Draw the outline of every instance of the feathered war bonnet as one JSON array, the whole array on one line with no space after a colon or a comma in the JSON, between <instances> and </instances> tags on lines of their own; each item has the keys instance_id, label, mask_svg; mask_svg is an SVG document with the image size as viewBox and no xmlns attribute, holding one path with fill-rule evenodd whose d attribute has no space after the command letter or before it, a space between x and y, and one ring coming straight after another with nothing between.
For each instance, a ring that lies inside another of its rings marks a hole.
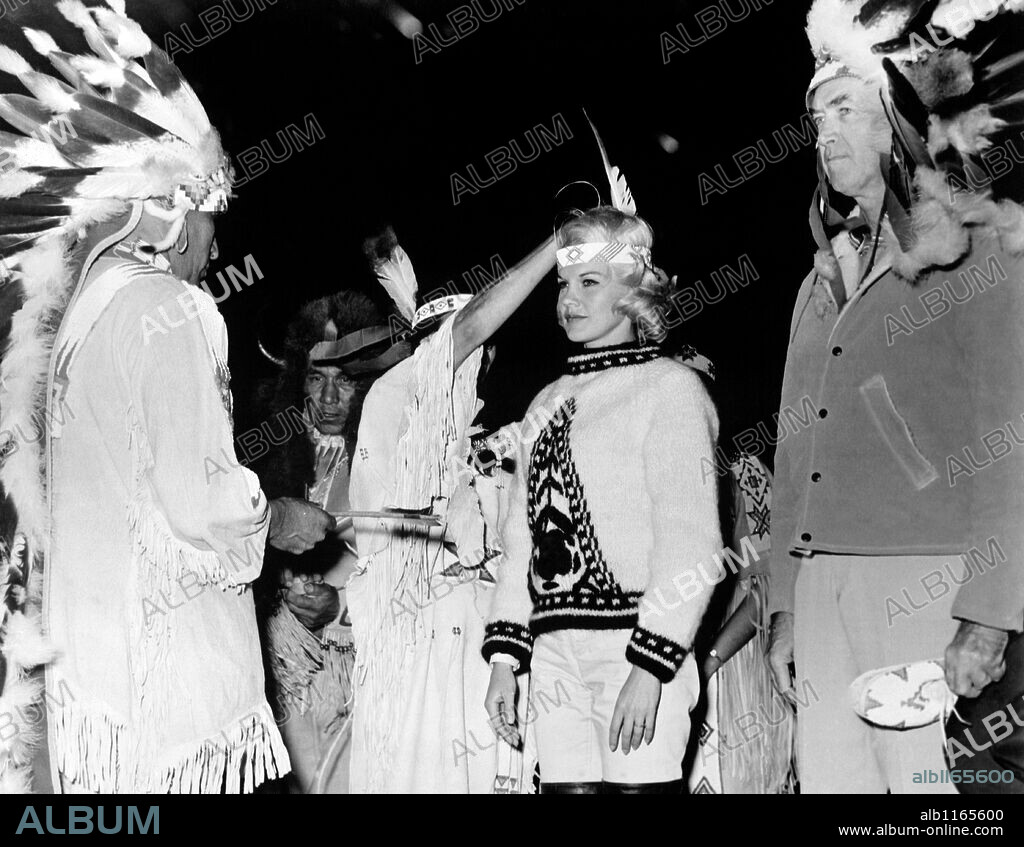
<instances>
[{"instance_id":1,"label":"feathered war bonnet","mask_svg":"<svg viewBox=\"0 0 1024 847\"><path fill-rule=\"evenodd\" d=\"M19 257L46 238L76 234L82 228L123 213L131 203L143 203L147 211L168 221L168 233L155 248L158 253L175 242L188 210L224 211L230 191L230 163L199 99L172 62L125 13L124 0L108 0L108 5L88 8L78 0L62 0L56 5L62 15L82 31L93 55L75 55L62 51L51 36L42 31L24 29L31 45L50 62L60 78L36 71L20 54L0 46L0 71L17 76L30 95L0 95L0 117L22 134L1 134L0 212L6 221L0 241L0 255L9 267L18 265Z\"/></svg>"},{"instance_id":2,"label":"feathered war bonnet","mask_svg":"<svg viewBox=\"0 0 1024 847\"><path fill-rule=\"evenodd\" d=\"M807 33L817 66L807 94L808 108L814 91L825 82L848 75L876 85L893 132L892 152L881 163L887 187L884 208L897 242L894 246L894 271L911 280L927 269L953 265L970 251L972 232L982 230L997 237L1008 253L1024 253L1024 210L1009 197L994 197L992 191L974 191L967 180L968 169L978 167L976 158L1024 117L1024 51L1019 50L1020 20L1009 15L1024 9L1024 0L815 0L808 15ZM832 196L818 156L819 185L809 215L821 258L831 256L830 234L847 225Z\"/></svg>"},{"instance_id":3,"label":"feathered war bonnet","mask_svg":"<svg viewBox=\"0 0 1024 847\"><path fill-rule=\"evenodd\" d=\"M25 674L52 656L31 616L31 600L38 592L39 563L48 534L42 445L47 427L46 384L52 342L76 281L87 273L91 259L135 228L144 209L167 222L166 235L151 248L158 253L175 242L189 210L222 211L230 192L230 164L199 100L170 60L126 14L124 0L108 0L107 5L88 9L78 0L62 0L56 5L61 14L82 31L92 54L65 53L47 32L25 29L30 44L56 69L57 77L35 70L20 54L0 44L0 71L16 76L29 94L0 95L0 117L16 132L0 132L0 350L0 481L5 495L0 533L0 590L6 602L2 649L7 664L0 710L6 713L36 702L40 693ZM29 782L27 761L33 737L29 731L0 743L0 792L25 790ZM78 275L72 273L71 250L77 245L89 251ZM29 616L20 609L28 596ZM60 420L64 409L50 410Z\"/></svg>"},{"instance_id":4,"label":"feathered war bonnet","mask_svg":"<svg viewBox=\"0 0 1024 847\"><path fill-rule=\"evenodd\" d=\"M56 77L36 70L16 51L0 45L0 71L16 76L29 94L0 95L0 117L17 132L0 132L0 284L6 285L3 357L0 367L0 481L18 511L18 525L38 550L45 535L41 448L47 367L52 340L75 283L70 256L73 247L88 248L88 256L78 276L85 277L91 260L134 228L144 210L168 222L166 236L151 248L157 253L175 242L189 210L218 211L225 208L230 190L229 161L199 99L166 54L148 38L137 23L126 16L124 0L109 0L107 5L88 8L78 0L60 0L57 10L82 32L92 53L81 55L64 52L47 32L25 29L29 42L56 69Z\"/></svg>"}]
</instances>

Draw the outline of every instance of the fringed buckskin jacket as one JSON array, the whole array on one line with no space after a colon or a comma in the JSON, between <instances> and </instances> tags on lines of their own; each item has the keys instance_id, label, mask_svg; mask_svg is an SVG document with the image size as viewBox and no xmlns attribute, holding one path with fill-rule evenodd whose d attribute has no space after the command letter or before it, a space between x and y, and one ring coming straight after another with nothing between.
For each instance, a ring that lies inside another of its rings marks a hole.
<instances>
[{"instance_id":1,"label":"fringed buckskin jacket","mask_svg":"<svg viewBox=\"0 0 1024 847\"><path fill-rule=\"evenodd\" d=\"M46 444L51 531L44 597L44 624L61 656L47 671L52 759L65 780L89 792L242 793L289 770L288 758L264 694L264 680L250 583L260 574L269 520L269 507L254 474L236 464L227 472L219 458L233 453L226 328L209 295L115 249L114 257L98 261L68 307L55 342L48 383L49 425Z\"/></svg>"}]
</instances>

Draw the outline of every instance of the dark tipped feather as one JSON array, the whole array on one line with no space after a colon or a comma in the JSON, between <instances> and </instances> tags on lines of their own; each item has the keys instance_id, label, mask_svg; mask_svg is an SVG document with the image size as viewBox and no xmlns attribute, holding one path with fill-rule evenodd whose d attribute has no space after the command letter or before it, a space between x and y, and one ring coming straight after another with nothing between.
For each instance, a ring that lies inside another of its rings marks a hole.
<instances>
[{"instance_id":1,"label":"dark tipped feather","mask_svg":"<svg viewBox=\"0 0 1024 847\"><path fill-rule=\"evenodd\" d=\"M914 89L889 58L885 58L882 63L889 81L889 98L883 97L883 104L893 129L895 141L912 174L915 166L932 166L932 160L926 145L928 133L928 112Z\"/></svg>"},{"instance_id":2,"label":"dark tipped feather","mask_svg":"<svg viewBox=\"0 0 1024 847\"><path fill-rule=\"evenodd\" d=\"M136 140L140 137L156 139L166 135L167 131L151 121L134 113L123 107L99 97L94 97L89 95L79 94L76 98L83 110L94 113L110 123L111 131L116 132L112 125L119 125L124 128L123 132L127 140Z\"/></svg>"},{"instance_id":3,"label":"dark tipped feather","mask_svg":"<svg viewBox=\"0 0 1024 847\"><path fill-rule=\"evenodd\" d=\"M58 216L70 214L70 207L65 204L58 198L52 196L39 194L34 191L18 197L0 199L0 222L5 222L8 217L23 216Z\"/></svg>"},{"instance_id":4,"label":"dark tipped feather","mask_svg":"<svg viewBox=\"0 0 1024 847\"><path fill-rule=\"evenodd\" d=\"M3 214L0 218L0 236L35 234L55 228L59 228L63 221L63 217L14 216Z\"/></svg>"},{"instance_id":5,"label":"dark tipped feather","mask_svg":"<svg viewBox=\"0 0 1024 847\"><path fill-rule=\"evenodd\" d=\"M64 169L50 168L26 168L25 172L34 173L42 177L42 181L31 189L34 194L49 195L56 197L74 197L77 193L76 189L85 178L101 172L102 168L68 168Z\"/></svg>"},{"instance_id":6,"label":"dark tipped feather","mask_svg":"<svg viewBox=\"0 0 1024 847\"><path fill-rule=\"evenodd\" d=\"M87 109L79 109L67 113L66 118L71 123L80 139L84 139L96 145L137 143L147 141L148 137L133 128L111 119L98 112Z\"/></svg>"},{"instance_id":7,"label":"dark tipped feather","mask_svg":"<svg viewBox=\"0 0 1024 847\"><path fill-rule=\"evenodd\" d=\"M0 117L16 129L24 133L38 137L40 132L40 128L46 126L52 117L52 113L33 98L18 94L0 95Z\"/></svg>"},{"instance_id":8,"label":"dark tipped feather","mask_svg":"<svg viewBox=\"0 0 1024 847\"><path fill-rule=\"evenodd\" d=\"M154 84L161 94L166 97L172 96L182 87L183 79L178 69L168 55L161 49L154 44L151 50L144 58L145 67Z\"/></svg>"},{"instance_id":9,"label":"dark tipped feather","mask_svg":"<svg viewBox=\"0 0 1024 847\"><path fill-rule=\"evenodd\" d=\"M905 49L910 43L912 34L924 39L930 44L932 40L927 28L933 15L942 0L869 0L862 8L857 20L864 26L870 26L882 15L892 11L909 11L912 15L899 35L889 41L877 43L873 48L876 53L885 54Z\"/></svg>"},{"instance_id":10,"label":"dark tipped feather","mask_svg":"<svg viewBox=\"0 0 1024 847\"><path fill-rule=\"evenodd\" d=\"M6 258L29 249L38 241L52 233L56 232L56 230L50 230L52 231L29 235L0 235L0 257Z\"/></svg>"},{"instance_id":11,"label":"dark tipped feather","mask_svg":"<svg viewBox=\"0 0 1024 847\"><path fill-rule=\"evenodd\" d=\"M70 61L70 53L54 52L47 56L54 68L78 91L85 94L98 95L97 89L87 82L79 71L73 67Z\"/></svg>"}]
</instances>

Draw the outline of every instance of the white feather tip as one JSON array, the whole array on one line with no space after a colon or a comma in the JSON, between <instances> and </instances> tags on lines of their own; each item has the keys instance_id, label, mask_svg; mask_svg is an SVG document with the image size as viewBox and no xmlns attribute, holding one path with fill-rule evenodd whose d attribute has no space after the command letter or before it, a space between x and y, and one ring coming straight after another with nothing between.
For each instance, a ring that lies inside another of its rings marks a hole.
<instances>
[{"instance_id":1,"label":"white feather tip","mask_svg":"<svg viewBox=\"0 0 1024 847\"><path fill-rule=\"evenodd\" d=\"M147 55L152 47L152 43L139 24L119 13L100 7L92 10L103 33L112 44L117 54L124 58L137 58Z\"/></svg>"},{"instance_id":2,"label":"white feather tip","mask_svg":"<svg viewBox=\"0 0 1024 847\"><path fill-rule=\"evenodd\" d=\"M33 48L42 55L47 55L57 52L61 52L59 47L53 38L46 32L29 28L24 28L23 31Z\"/></svg>"},{"instance_id":3,"label":"white feather tip","mask_svg":"<svg viewBox=\"0 0 1024 847\"><path fill-rule=\"evenodd\" d=\"M88 12L87 7L79 0L60 0L57 4L58 10L63 17L70 22L81 29L90 29L94 27L94 23Z\"/></svg>"},{"instance_id":4,"label":"white feather tip","mask_svg":"<svg viewBox=\"0 0 1024 847\"><path fill-rule=\"evenodd\" d=\"M124 69L114 63L88 56L75 56L71 58L71 65L81 73L84 78L93 86L114 89L125 85Z\"/></svg>"},{"instance_id":5,"label":"white feather tip","mask_svg":"<svg viewBox=\"0 0 1024 847\"><path fill-rule=\"evenodd\" d=\"M32 71L32 69L28 62L17 52L6 46L0 44L0 71L16 76L21 76Z\"/></svg>"}]
</instances>

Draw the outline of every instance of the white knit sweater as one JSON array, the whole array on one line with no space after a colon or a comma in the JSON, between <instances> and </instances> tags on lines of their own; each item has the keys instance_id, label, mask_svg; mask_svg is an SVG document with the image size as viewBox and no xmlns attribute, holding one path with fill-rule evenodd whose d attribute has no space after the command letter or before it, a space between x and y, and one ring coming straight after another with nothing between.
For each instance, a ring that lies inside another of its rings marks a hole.
<instances>
[{"instance_id":1,"label":"white knit sweater","mask_svg":"<svg viewBox=\"0 0 1024 847\"><path fill-rule=\"evenodd\" d=\"M597 350L569 358L567 374L544 389L534 400L523 424L508 517L503 528L504 556L483 650L486 659L497 653L511 655L526 669L535 635L562 629L634 629L625 658L666 682L674 676L691 645L714 584L696 566L712 576L721 547L715 474L710 473L718 423L714 407L695 372L661 355L657 348L629 344Z\"/></svg>"}]
</instances>

